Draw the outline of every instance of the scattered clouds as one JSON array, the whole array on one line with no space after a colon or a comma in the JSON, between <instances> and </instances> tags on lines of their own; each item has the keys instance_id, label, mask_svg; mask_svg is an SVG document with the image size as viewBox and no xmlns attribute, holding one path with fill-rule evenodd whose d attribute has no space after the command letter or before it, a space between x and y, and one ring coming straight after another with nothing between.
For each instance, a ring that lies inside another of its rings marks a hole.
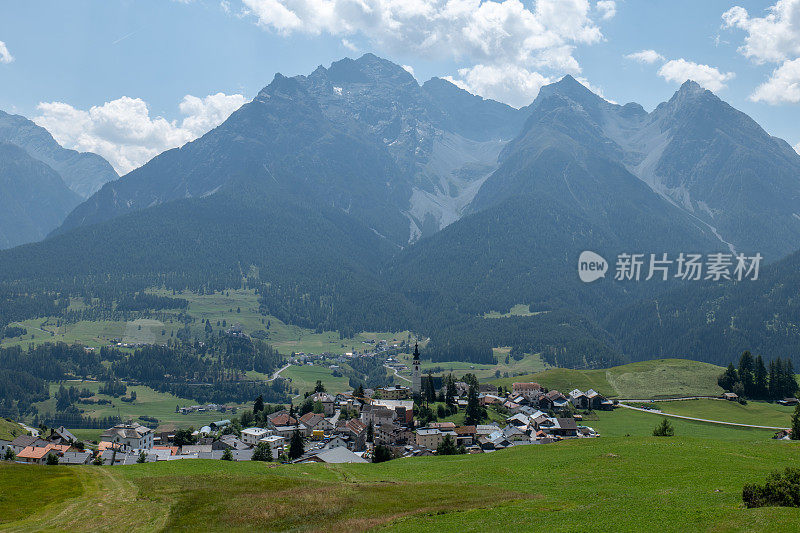
<instances>
[{"instance_id":1,"label":"scattered clouds","mask_svg":"<svg viewBox=\"0 0 800 533\"><path fill-rule=\"evenodd\" d=\"M716 68L708 65L695 63L681 58L676 60L671 60L662 65L657 74L668 81L682 83L687 80L691 79L705 88L715 92L725 88L727 82L735 77L734 72L721 72Z\"/></svg>"},{"instance_id":2,"label":"scattered clouds","mask_svg":"<svg viewBox=\"0 0 800 533\"><path fill-rule=\"evenodd\" d=\"M757 102L765 102L769 104L775 105L783 103L796 103L800 102L800 59L786 60L782 65L775 69L769 79L765 82L758 86L750 97L751 100Z\"/></svg>"},{"instance_id":3,"label":"scattered clouds","mask_svg":"<svg viewBox=\"0 0 800 533\"><path fill-rule=\"evenodd\" d=\"M715 92L719 91L727 87L727 82L736 77L734 72L721 72L718 68L690 61L683 58L668 60L661 54L651 49L647 49L625 55L624 58L644 64L662 63L657 73L667 81L681 83L691 79L705 88Z\"/></svg>"},{"instance_id":4,"label":"scattered clouds","mask_svg":"<svg viewBox=\"0 0 800 533\"><path fill-rule=\"evenodd\" d=\"M408 72L411 76L415 76L414 68L410 65L402 65L402 68Z\"/></svg>"},{"instance_id":5,"label":"scattered clouds","mask_svg":"<svg viewBox=\"0 0 800 533\"><path fill-rule=\"evenodd\" d=\"M612 18L616 15L616 2L612 0L599 0L596 4L596 9L600 12L602 20L608 20Z\"/></svg>"},{"instance_id":6,"label":"scattered clouds","mask_svg":"<svg viewBox=\"0 0 800 533\"><path fill-rule=\"evenodd\" d=\"M776 4L767 8L767 15L763 17L751 17L745 8L735 6L722 14L723 27L743 29L747 34L743 44L739 49L740 53L760 64L767 63L774 63L796 58L800 55L800 0L779 0Z\"/></svg>"},{"instance_id":7,"label":"scattered clouds","mask_svg":"<svg viewBox=\"0 0 800 533\"><path fill-rule=\"evenodd\" d=\"M537 72L533 72L519 66L511 64L500 66L484 65L480 64L473 67L459 69L457 77L447 76L443 77L461 88L475 94L503 102L515 107L521 107L530 103L538 94L540 87L556 81Z\"/></svg>"},{"instance_id":8,"label":"scattered clouds","mask_svg":"<svg viewBox=\"0 0 800 533\"><path fill-rule=\"evenodd\" d=\"M436 57L453 60L464 66L452 80L483 95L496 98L508 94L518 105L520 95L525 95L525 105L538 90L541 80L567 73L579 75L581 68L573 53L578 46L596 44L604 39L598 21L612 18L616 12L616 2L608 0L534 0L526 3L521 0L242 0L246 13L265 29L281 34L331 35L339 37L347 48L348 38L358 37L378 51L429 58ZM520 83L521 87L515 90L512 85Z\"/></svg>"},{"instance_id":9,"label":"scattered clouds","mask_svg":"<svg viewBox=\"0 0 800 533\"><path fill-rule=\"evenodd\" d=\"M0 41L0 63L8 64L15 60L9 51L4 41Z\"/></svg>"},{"instance_id":10,"label":"scattered clouds","mask_svg":"<svg viewBox=\"0 0 800 533\"><path fill-rule=\"evenodd\" d=\"M739 52L757 64L767 64L772 63L778 65L768 80L757 87L750 97L752 101L769 103L775 105L783 103L800 103L800 37L800 0L781 0L769 7L764 17L752 17L744 7L736 6L722 14L723 27L740 29L746 32L743 45L738 48Z\"/></svg>"},{"instance_id":11,"label":"scattered clouds","mask_svg":"<svg viewBox=\"0 0 800 533\"><path fill-rule=\"evenodd\" d=\"M647 64L651 64L665 60L665 57L660 54L654 50L649 49L625 55L624 58L636 61L640 63Z\"/></svg>"},{"instance_id":12,"label":"scattered clouds","mask_svg":"<svg viewBox=\"0 0 800 533\"><path fill-rule=\"evenodd\" d=\"M351 51L356 52L358 51L358 47L353 43L349 40L345 38L341 39L342 46Z\"/></svg>"},{"instance_id":13,"label":"scattered clouds","mask_svg":"<svg viewBox=\"0 0 800 533\"><path fill-rule=\"evenodd\" d=\"M38 105L39 114L33 121L48 130L59 143L68 148L96 153L106 158L120 174L124 174L142 165L163 151L180 146L197 138L218 125L246 101L243 95L218 93L203 98L187 95L178 106L183 118L180 123L159 116L151 117L148 106L142 99L123 97L86 110L79 109L62 102L43 102Z\"/></svg>"}]
</instances>

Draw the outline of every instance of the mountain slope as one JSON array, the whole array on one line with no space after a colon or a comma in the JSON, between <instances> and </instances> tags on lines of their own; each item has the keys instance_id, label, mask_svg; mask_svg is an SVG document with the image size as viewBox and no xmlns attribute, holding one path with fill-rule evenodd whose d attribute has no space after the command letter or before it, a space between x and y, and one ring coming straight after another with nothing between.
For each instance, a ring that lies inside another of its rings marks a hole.
<instances>
[{"instance_id":1,"label":"mountain slope","mask_svg":"<svg viewBox=\"0 0 800 533\"><path fill-rule=\"evenodd\" d=\"M630 171L675 205L707 225L733 250L752 253L759 251L770 261L775 261L800 247L800 157L785 141L769 136L756 122L690 80L667 102L660 104L650 115L643 112L615 115L605 112L600 122L605 134L623 150L623 162Z\"/></svg>"},{"instance_id":2,"label":"mountain slope","mask_svg":"<svg viewBox=\"0 0 800 533\"><path fill-rule=\"evenodd\" d=\"M0 142L0 248L9 248L23 243L40 240L51 230L59 225L69 211L80 202L80 198L65 185L58 173L45 164L33 158L23 149L11 144Z\"/></svg>"},{"instance_id":3,"label":"mountain slope","mask_svg":"<svg viewBox=\"0 0 800 533\"><path fill-rule=\"evenodd\" d=\"M13 115L0 111L0 141L16 145L24 149L30 156L43 162L59 173L67 186L81 197L86 198L99 189L104 183L117 179L117 174L108 162L100 156L92 153L81 153L61 147L53 138L48 131L20 115Z\"/></svg>"},{"instance_id":4,"label":"mountain slope","mask_svg":"<svg viewBox=\"0 0 800 533\"><path fill-rule=\"evenodd\" d=\"M226 122L194 142L165 153L116 182L110 183L71 214L60 231L109 219L122 214L182 198L199 197L230 187L232 182L258 183L270 195L311 198L347 213L399 246L425 233L432 233L459 218L483 179L495 168L498 153L520 122L510 119L519 113L506 105L477 98L444 81L425 91L408 72L393 63L368 54L357 60L346 59L333 63L330 68L318 67L310 76L285 77L278 75L255 99L230 116ZM454 109L444 107L443 101L457 97L468 101L484 127L454 115Z\"/></svg>"}]
</instances>

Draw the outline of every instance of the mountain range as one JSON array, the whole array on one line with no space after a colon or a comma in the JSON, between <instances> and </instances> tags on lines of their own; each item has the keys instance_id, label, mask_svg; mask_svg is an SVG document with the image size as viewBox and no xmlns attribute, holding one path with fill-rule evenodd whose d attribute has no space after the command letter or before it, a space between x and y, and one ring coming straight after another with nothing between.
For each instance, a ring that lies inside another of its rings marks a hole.
<instances>
[{"instance_id":1,"label":"mountain range","mask_svg":"<svg viewBox=\"0 0 800 533\"><path fill-rule=\"evenodd\" d=\"M100 156L92 153L81 153L64 148L56 142L48 131L22 116L10 114L0 111L0 163L4 177L0 183L0 200L4 209L0 219L0 249L40 240L62 224L67 214L106 183L119 177L110 164Z\"/></svg>"},{"instance_id":2,"label":"mountain range","mask_svg":"<svg viewBox=\"0 0 800 533\"><path fill-rule=\"evenodd\" d=\"M0 284L56 290L95 291L135 290L154 285L202 290L247 284L258 289L263 309L287 321L309 327L347 331L411 328L432 337L431 349L470 359L470 343L484 351L497 344L558 355L565 364L592 365L648 356L636 345L648 333L612 309L642 313L649 329L653 302L668 301L677 318L688 302L731 288L651 283L580 282L576 276L577 256L588 249L611 259L620 253L759 252L782 273L785 257L800 247L800 156L784 141L770 136L752 120L691 80L649 114L638 104L617 105L598 96L569 76L542 89L532 105L518 109L472 95L438 77L421 85L403 68L369 53L357 60L343 59L304 76L278 76L256 96L202 138L162 154L127 175L107 182L81 203L45 241L0 253ZM662 341L646 344L663 355L678 349L695 353L668 354L704 359L697 343ZM519 303L531 306L532 315L497 321L481 318L488 311L505 311ZM746 349L742 338L725 345L731 349ZM730 304L740 316L747 306ZM761 282L747 288L759 292Z\"/></svg>"}]
</instances>

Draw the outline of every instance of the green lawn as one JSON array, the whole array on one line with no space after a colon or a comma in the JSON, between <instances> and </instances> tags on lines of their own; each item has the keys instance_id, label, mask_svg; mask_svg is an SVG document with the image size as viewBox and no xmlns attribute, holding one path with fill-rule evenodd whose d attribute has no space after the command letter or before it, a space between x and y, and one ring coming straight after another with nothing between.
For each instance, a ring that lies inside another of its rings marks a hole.
<instances>
[{"instance_id":1,"label":"green lawn","mask_svg":"<svg viewBox=\"0 0 800 533\"><path fill-rule=\"evenodd\" d=\"M780 427L791 427L791 416L794 411L794 407L783 406L773 403L749 401L746 406L736 402L700 399L701 400L687 400L667 402L657 402L652 405L666 413L705 419L746 424Z\"/></svg>"},{"instance_id":2,"label":"green lawn","mask_svg":"<svg viewBox=\"0 0 800 533\"><path fill-rule=\"evenodd\" d=\"M484 318L496 319L497 318L504 318L516 316L532 316L544 313L547 311L531 312L529 305L523 304L517 304L511 308L508 312L503 313L496 311L491 311L484 314Z\"/></svg>"},{"instance_id":3,"label":"green lawn","mask_svg":"<svg viewBox=\"0 0 800 533\"><path fill-rule=\"evenodd\" d=\"M595 413L598 419L587 418L582 424L593 428L602 434L600 438L629 436L636 437L652 435L653 428L664 418L655 413L643 412L620 407L610 411L599 411ZM673 418L668 419L675 429L676 435L725 441L734 440L768 441L776 433L772 430L754 429L691 421Z\"/></svg>"},{"instance_id":4,"label":"green lawn","mask_svg":"<svg viewBox=\"0 0 800 533\"><path fill-rule=\"evenodd\" d=\"M494 380L492 383L510 388L513 382L530 381L538 382L545 387L567 393L575 388L585 390L591 388L609 397L644 399L679 397L691 395L706 396L720 396L723 390L717 385L717 379L724 369L711 364L681 359L661 359L633 363L608 369L580 370L554 368L530 375Z\"/></svg>"},{"instance_id":5,"label":"green lawn","mask_svg":"<svg viewBox=\"0 0 800 533\"><path fill-rule=\"evenodd\" d=\"M102 383L87 381L67 381L62 384L66 387L73 386L79 389L87 388L95 394L94 398L111 400L112 404L96 405L75 404L85 411L85 416L98 417L105 417L118 415L124 419L135 419L143 415L158 418L160 430L171 430L177 427L185 427L192 426L197 428L215 421L232 417L231 413L211 412L197 412L185 415L175 412L176 406L190 406L198 403L193 400L180 398L168 393L162 393L145 386L129 386L126 396L130 396L131 391L136 391L137 398L134 403L124 402L120 399L97 393ZM88 440L96 440L105 428L94 430L77 430L76 436ZM40 413L55 412L55 398L51 397L49 400L35 404ZM61 383L50 383L51 396L54 396Z\"/></svg>"},{"instance_id":6,"label":"green lawn","mask_svg":"<svg viewBox=\"0 0 800 533\"><path fill-rule=\"evenodd\" d=\"M4 527L25 531L85 529L89 523L108 530L224 530L363 531L379 528L391 531L486 531L501 528L513 531L790 531L800 529L800 514L796 509L778 508L744 509L740 498L743 484L762 481L771 470L800 465L799 444L760 439L720 440L679 436L671 438L627 437L572 440L556 444L519 447L490 454L404 459L376 465L300 465L278 466L253 462L179 461L120 467L0 467L0 484L16 488L0 500L0 515L6 522ZM58 490L43 490L44 480L75 473L72 479L54 481ZM52 498L43 510L36 496ZM73 488L77 480L83 487L83 495ZM19 500L36 503L20 506Z\"/></svg>"},{"instance_id":7,"label":"green lawn","mask_svg":"<svg viewBox=\"0 0 800 533\"><path fill-rule=\"evenodd\" d=\"M29 433L20 426L20 425L13 421L5 418L0 418L0 440L12 440L18 436L25 435Z\"/></svg>"},{"instance_id":8,"label":"green lawn","mask_svg":"<svg viewBox=\"0 0 800 533\"><path fill-rule=\"evenodd\" d=\"M3 525L19 520L44 508L79 496L83 493L83 488L76 471L65 467L48 468L43 466L14 464L9 462L0 461L0 515L0 529L5 529Z\"/></svg>"},{"instance_id":9,"label":"green lawn","mask_svg":"<svg viewBox=\"0 0 800 533\"><path fill-rule=\"evenodd\" d=\"M456 361L440 362L422 361L420 367L422 373L432 372L437 375L451 373L459 377L467 373L473 373L481 381L496 380L496 374L499 370L501 376L507 373L510 377L519 374L527 374L539 372L547 368L547 366L538 354L527 354L519 361L509 357L510 347L500 347L493 350L498 362L496 365L478 364ZM412 354L401 354L396 358L405 364L409 369L400 373L404 376L411 377ZM504 363L508 356L509 364Z\"/></svg>"},{"instance_id":10,"label":"green lawn","mask_svg":"<svg viewBox=\"0 0 800 533\"><path fill-rule=\"evenodd\" d=\"M291 379L291 386L299 390L301 397L306 392L313 391L316 385L316 380L321 380L327 391L333 393L343 392L348 390L352 390L347 377L334 377L330 368L324 366L314 365L292 365L281 373L281 377Z\"/></svg>"}]
</instances>

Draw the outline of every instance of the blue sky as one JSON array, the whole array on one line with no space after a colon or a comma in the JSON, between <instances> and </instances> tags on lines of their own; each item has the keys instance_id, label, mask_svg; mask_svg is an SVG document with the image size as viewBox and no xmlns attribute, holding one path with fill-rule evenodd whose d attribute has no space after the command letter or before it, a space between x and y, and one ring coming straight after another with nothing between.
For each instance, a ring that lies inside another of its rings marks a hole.
<instances>
[{"instance_id":1,"label":"blue sky","mask_svg":"<svg viewBox=\"0 0 800 533\"><path fill-rule=\"evenodd\" d=\"M355 57L369 51L410 67L421 82L433 76L446 77L474 92L518 105L530 102L540 86L570 73L619 104L635 100L650 109L670 96L686 77L694 77L731 104L756 119L769 133L800 144L800 26L800 0L758 2L739 0L558 0L518 1L451 0L447 9L444 0L363 0L359 9L355 0L116 0L28 1L0 0L0 93L0 109L25 115L50 129L63 145L102 153L123 173L139 165L160 151L190 140L220 122L245 99L250 99L278 73L300 75L345 56ZM625 56L646 50L653 51L633 59Z\"/></svg>"}]
</instances>

